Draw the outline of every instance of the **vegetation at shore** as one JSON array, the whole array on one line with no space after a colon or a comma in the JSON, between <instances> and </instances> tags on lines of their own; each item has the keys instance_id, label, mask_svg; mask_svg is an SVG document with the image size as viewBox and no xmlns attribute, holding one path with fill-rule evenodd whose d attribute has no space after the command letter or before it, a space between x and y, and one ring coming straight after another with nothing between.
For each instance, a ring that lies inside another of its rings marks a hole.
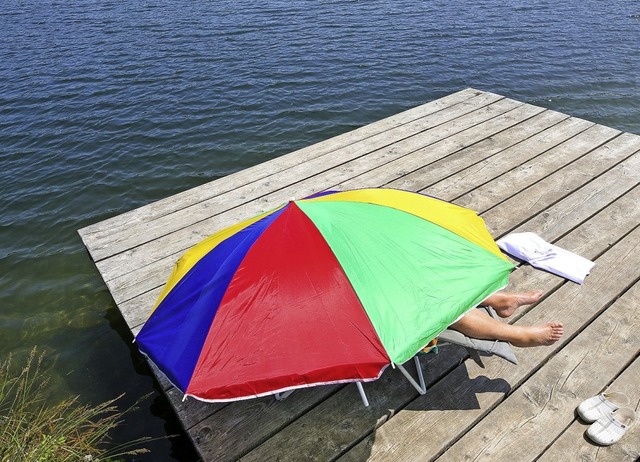
<instances>
[{"instance_id":1,"label":"vegetation at shore","mask_svg":"<svg viewBox=\"0 0 640 462\"><path fill-rule=\"evenodd\" d=\"M34 348L22 368L13 367L11 356L0 364L0 461L32 461L36 462L95 461L113 462L124 460L125 457L147 452L141 445L146 439L137 440L129 444L117 446L109 445L109 433L122 422L122 417L133 408L120 412L115 404L119 397L96 406L82 405L77 397L64 400L56 404L46 404L45 395L48 380L41 370L44 354L40 353Z\"/></svg>"}]
</instances>

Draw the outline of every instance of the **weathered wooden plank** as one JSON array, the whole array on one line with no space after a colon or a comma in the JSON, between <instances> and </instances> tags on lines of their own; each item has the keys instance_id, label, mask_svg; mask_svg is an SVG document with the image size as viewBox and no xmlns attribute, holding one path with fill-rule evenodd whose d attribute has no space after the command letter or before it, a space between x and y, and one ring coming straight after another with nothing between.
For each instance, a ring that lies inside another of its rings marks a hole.
<instances>
[{"instance_id":1,"label":"weathered wooden plank","mask_svg":"<svg viewBox=\"0 0 640 462\"><path fill-rule=\"evenodd\" d=\"M579 132L570 129L575 128L581 131L593 125L577 119L570 119L564 114L547 110L527 120L494 134L486 133L484 127L478 127L480 137L478 142L473 142L477 139L472 136L470 140L465 139L461 142L457 139L456 151L445 158L424 166L385 185L389 187L407 190L419 191L477 163L508 149L518 146L524 141L533 137L547 139L544 135L552 131L565 136L555 142L559 144ZM543 149L538 142L535 146L543 153ZM464 135L474 135L468 130Z\"/></svg>"},{"instance_id":2,"label":"weathered wooden plank","mask_svg":"<svg viewBox=\"0 0 640 462\"><path fill-rule=\"evenodd\" d=\"M640 155L635 155L640 149L640 137L625 134L588 153L571 164L555 172L488 210L483 216L493 236L500 236L515 228L519 224L542 212L546 208L570 195L577 189L587 185L584 197L598 195L605 204L637 185L638 177L627 173L640 170ZM470 196L463 196L462 203L472 200ZM594 182L595 177L599 180Z\"/></svg>"},{"instance_id":3,"label":"weathered wooden plank","mask_svg":"<svg viewBox=\"0 0 640 462\"><path fill-rule=\"evenodd\" d=\"M578 225L582 221L579 217L584 213L592 210L599 205L603 206L614 200L621 194L632 191L631 195L635 195L638 188L638 176L640 172L637 167L639 154L635 155L599 177L597 181L590 182L582 188L583 196L571 195L553 205L514 230L518 232L530 229L538 229L545 233L554 234L556 229L570 229ZM634 216L638 207L637 203L630 204L628 209L621 212L620 217L612 217L610 223L602 227L601 232L608 235L614 226L628 227L628 220ZM635 225L639 221L630 221ZM561 209L563 213L557 213Z\"/></svg>"},{"instance_id":4,"label":"weathered wooden plank","mask_svg":"<svg viewBox=\"0 0 640 462\"><path fill-rule=\"evenodd\" d=\"M416 149L403 157L399 157L385 163L376 163L380 166L373 165L362 173L339 184L338 189L346 189L367 186L379 186L387 184L414 171L438 161L442 162L449 159L450 155L458 151L466 145L473 144L521 123L543 112L542 108L530 105L522 105L502 114L474 124L468 128L449 137L444 138L434 143L415 143Z\"/></svg>"},{"instance_id":5,"label":"weathered wooden plank","mask_svg":"<svg viewBox=\"0 0 640 462\"><path fill-rule=\"evenodd\" d=\"M225 407L208 419L200 422L189 429L191 437L200 449L200 453L204 460L221 461L227 460L231 461L236 460L246 452L268 438L311 409L320 402L340 388L339 386L328 386L311 390L311 394L304 390L296 391L282 402L270 397L237 402ZM358 391L353 386L355 395Z\"/></svg>"},{"instance_id":6,"label":"weathered wooden plank","mask_svg":"<svg viewBox=\"0 0 640 462\"><path fill-rule=\"evenodd\" d=\"M184 429L187 430L197 423L209 417L228 405L228 403L209 403L190 398L183 401L184 394L166 380L162 380L161 383L168 399L174 410ZM155 371L156 377L165 379L159 371Z\"/></svg>"},{"instance_id":7,"label":"weathered wooden plank","mask_svg":"<svg viewBox=\"0 0 640 462\"><path fill-rule=\"evenodd\" d=\"M574 136L581 134L588 129L594 127L593 123L579 119L572 118L561 123L502 152L497 156L475 163L449 177L444 181L433 184L427 183L423 185L416 183L415 188L419 190L426 189L431 194L446 200L452 200L486 183L496 177L540 155L565 143L569 145Z\"/></svg>"},{"instance_id":8,"label":"weathered wooden plank","mask_svg":"<svg viewBox=\"0 0 640 462\"><path fill-rule=\"evenodd\" d=\"M476 423L503 398L504 392L490 393L483 387L487 382L477 382L475 378L485 376L489 382L504 380L512 388L517 387L559 349L574 334L582 329L602 307L606 306L638 278L638 268L631 262L637 258L637 244L640 231L636 229L619 242L597 260L597 265L587 284L580 286L568 283L563 285L516 322L524 324L537 324L551 319L563 322L565 326L565 338L553 346L533 349L519 349L517 353L521 366L513 367L502 361L492 358L485 361L485 368L481 369L468 361L435 385L428 394L417 399L355 448L352 455L347 454L344 460L359 460L365 453L373 460L413 460L413 455L420 454L423 460L430 460L438 456ZM577 238L585 238L585 233L570 233L558 243L567 249L575 246ZM530 271L538 276L535 287L542 287L539 282L558 280L553 275L538 271ZM611 280L610 274L614 269L617 275L615 281ZM601 234L602 226L595 230L594 238ZM606 242L606 237L600 242Z\"/></svg>"},{"instance_id":9,"label":"weathered wooden plank","mask_svg":"<svg viewBox=\"0 0 640 462\"><path fill-rule=\"evenodd\" d=\"M364 126L324 141L300 149L279 157L276 161L268 161L174 195L145 206L88 226L79 231L89 248L94 241L93 234L105 232L117 233L132 224L161 216L234 189L240 185L277 173L282 169L286 169L305 162L311 158L348 146L398 126L406 124L485 93L468 88Z\"/></svg>"},{"instance_id":10,"label":"weathered wooden plank","mask_svg":"<svg viewBox=\"0 0 640 462\"><path fill-rule=\"evenodd\" d=\"M640 456L640 426L636 423L618 443L608 447L601 447L590 442L584 434L589 425L576 419L571 425L537 460L541 462L555 462L559 461L568 462L614 462L639 460ZM637 416L640 408L640 357L636 359L607 389L623 392L631 399L631 408L635 409ZM579 399L585 399L591 396L582 395L575 398ZM598 393L606 390L602 388Z\"/></svg>"},{"instance_id":11,"label":"weathered wooden plank","mask_svg":"<svg viewBox=\"0 0 640 462\"><path fill-rule=\"evenodd\" d=\"M619 375L640 353L640 319L636 312L637 301L640 297L640 284L636 283L631 289L600 315L563 349L559 351L537 372L443 454L439 461L478 461L511 460L526 461L535 460L574 420L574 410L582 400L600 393L612 378ZM640 399L640 389L634 397L635 401Z\"/></svg>"},{"instance_id":12,"label":"weathered wooden plank","mask_svg":"<svg viewBox=\"0 0 640 462\"><path fill-rule=\"evenodd\" d=\"M539 181L559 169L564 167L619 135L619 131L600 125L595 125L569 140L534 158L523 163L503 174L496 180L483 184L455 202L466 207L472 205L481 209L487 209L505 200L505 190L514 193ZM485 168L484 177L488 173Z\"/></svg>"},{"instance_id":13,"label":"weathered wooden plank","mask_svg":"<svg viewBox=\"0 0 640 462\"><path fill-rule=\"evenodd\" d=\"M487 93L479 95L421 118L372 136L360 142L353 143L341 148L311 157L286 169L278 168L277 173L255 180L247 181L215 196L192 204L184 204L180 209L147 220L132 222L122 226L115 234L112 229L94 232L85 237L91 241L91 254L96 262L136 247L170 233L231 209L250 202L262 196L339 165L348 160L365 155L369 152L380 149L439 126L438 133L446 137L445 123L458 119L462 116L475 112L502 100L501 96ZM270 162L280 163L279 158ZM522 104L510 100L514 104Z\"/></svg>"},{"instance_id":14,"label":"weathered wooden plank","mask_svg":"<svg viewBox=\"0 0 640 462\"><path fill-rule=\"evenodd\" d=\"M161 286L137 297L122 303L119 305L122 314L135 337L148 317L153 306L158 297L161 290Z\"/></svg>"}]
</instances>

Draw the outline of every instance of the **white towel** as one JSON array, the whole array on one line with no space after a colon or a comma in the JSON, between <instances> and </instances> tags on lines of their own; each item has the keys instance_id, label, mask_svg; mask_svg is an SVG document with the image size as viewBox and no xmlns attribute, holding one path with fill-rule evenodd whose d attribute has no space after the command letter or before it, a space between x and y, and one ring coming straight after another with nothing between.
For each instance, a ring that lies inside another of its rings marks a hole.
<instances>
[{"instance_id":1,"label":"white towel","mask_svg":"<svg viewBox=\"0 0 640 462\"><path fill-rule=\"evenodd\" d=\"M527 262L533 266L553 273L575 282L581 284L594 266L595 263L583 257L554 245L548 243L534 233L530 232L516 233L510 234L496 241L500 248L511 255Z\"/></svg>"}]
</instances>

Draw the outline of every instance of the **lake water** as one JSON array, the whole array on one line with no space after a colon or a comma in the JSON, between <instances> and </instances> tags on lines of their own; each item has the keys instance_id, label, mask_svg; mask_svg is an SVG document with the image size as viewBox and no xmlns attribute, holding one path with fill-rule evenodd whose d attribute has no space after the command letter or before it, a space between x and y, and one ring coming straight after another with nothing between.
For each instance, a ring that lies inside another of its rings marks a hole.
<instances>
[{"instance_id":1,"label":"lake water","mask_svg":"<svg viewBox=\"0 0 640 462\"><path fill-rule=\"evenodd\" d=\"M148 392L154 392L126 420L114 438L118 443L142 436L163 437L180 429L138 352L108 292L76 233L77 229L468 87L487 90L634 133L640 133L640 3L633 1L532 2L515 0L445 1L256 1L2 0L0 18L0 358L12 352L19 361L35 345L47 352L45 366L52 377L53 398L74 395L94 404L126 392L120 406L126 407ZM185 436L151 443L152 455L136 458L142 461L196 460Z\"/></svg>"}]
</instances>

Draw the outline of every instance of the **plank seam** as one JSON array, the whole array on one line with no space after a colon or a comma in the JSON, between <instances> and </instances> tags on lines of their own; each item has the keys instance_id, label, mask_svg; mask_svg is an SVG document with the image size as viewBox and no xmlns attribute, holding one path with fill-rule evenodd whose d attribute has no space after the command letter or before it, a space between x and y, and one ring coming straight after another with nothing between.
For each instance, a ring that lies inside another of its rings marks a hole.
<instances>
[{"instance_id":1,"label":"plank seam","mask_svg":"<svg viewBox=\"0 0 640 462\"><path fill-rule=\"evenodd\" d=\"M586 222L592 218L598 213L606 208L627 194L631 193L634 190L640 186L640 183L636 183L636 184L625 191L618 197L608 202L605 207L596 212L592 213L588 218L581 223L581 224ZM566 232L561 235L557 240L561 239L581 225L577 224ZM614 245L634 230L628 232L614 243L611 245ZM596 258L603 254L606 250L598 254Z\"/></svg>"},{"instance_id":2,"label":"plank seam","mask_svg":"<svg viewBox=\"0 0 640 462\"><path fill-rule=\"evenodd\" d=\"M452 201L453 202L485 185L502 177L521 166L536 159L561 145L566 143L570 140L592 128L598 125L594 125L577 134L557 145L544 151L537 155L515 166L510 170L501 174L494 178L476 186L476 187L454 198ZM603 142L590 149L583 154L560 167L554 170L548 171L546 175L538 180L530 184L527 188L535 185L552 175L565 168L604 145L614 140L622 134L622 132L618 132L617 134ZM518 191L513 194L502 199L483 211L486 212L496 207L522 191Z\"/></svg>"},{"instance_id":3,"label":"plank seam","mask_svg":"<svg viewBox=\"0 0 640 462\"><path fill-rule=\"evenodd\" d=\"M486 140L488 138L483 138L471 143L451 152L445 156L427 163L415 169L404 173L400 176L385 183L382 186L395 182L437 162L440 162L445 160L451 156L461 152ZM518 125L526 122L547 112L549 110L544 110L513 124L490 135L491 136L495 136L508 130ZM465 129L428 145L419 148L406 154L409 155L420 151L429 146L465 132L466 131L475 129L477 125ZM482 123L486 123L500 117L522 108L523 104L503 113L490 118ZM496 153L486 158L465 166L467 168L481 162L486 159L493 157ZM438 180L437 182L442 181L459 172L460 170ZM516 144L506 147L498 152L501 152L518 144L517 142ZM431 185L428 185L419 191L423 191ZM393 159L389 162L405 157L403 156L397 159ZM357 176L361 176L369 172L365 172ZM546 127L546 130L554 126ZM387 164L381 164L379 167Z\"/></svg>"},{"instance_id":4,"label":"plank seam","mask_svg":"<svg viewBox=\"0 0 640 462\"><path fill-rule=\"evenodd\" d=\"M348 384L338 386L334 392L330 394L324 399L320 400L313 405L300 412L296 417L289 420L285 422L274 430L268 433L249 449L242 451L238 453L237 460L245 456L263 444L270 439L275 435L280 432L284 429L292 424L300 418L307 413L311 411L318 406L324 401L329 399L337 393Z\"/></svg>"},{"instance_id":5,"label":"plank seam","mask_svg":"<svg viewBox=\"0 0 640 462\"><path fill-rule=\"evenodd\" d=\"M594 176L578 188L558 197L558 199L550 203L543 209L512 226L508 230L498 234L498 238L506 235L512 232L519 227L544 213L546 209L550 208L561 202L568 197L587 186L599 178L617 167L621 164L627 161L632 157L640 153L639 149L598 174ZM594 216L616 201L621 197L627 194L637 187L638 183L624 191L616 198L610 201L604 206L587 217L582 221L558 237L554 242L561 239L573 231L578 227L587 222ZM519 194L534 185L547 178L548 176L532 184L523 190L519 191L515 194ZM481 213L485 213L496 207L493 206ZM571 163L557 170L558 171L571 165ZM505 199L506 200L499 203L504 202L509 199ZM588 155L589 153L584 154Z\"/></svg>"},{"instance_id":6,"label":"plank seam","mask_svg":"<svg viewBox=\"0 0 640 462\"><path fill-rule=\"evenodd\" d=\"M433 182L420 189L420 192L425 191L431 187L454 176L471 167L477 165L501 154L505 151L516 147L543 133L568 120L571 117L567 117L542 130L523 139L514 144L507 146L499 151L476 162L467 164L463 168ZM563 143L564 143L571 139L570 137L569 139L562 141L555 145L550 147L538 155L541 155ZM494 180L507 172L505 172L500 175L491 179L473 189L475 189ZM590 125L574 135L575 136L579 135L590 128L595 125ZM469 147L470 147L483 142L485 140L479 140L478 142L470 144ZM454 199L454 200L470 192L471 191L467 191ZM468 147L465 147L456 152L460 152ZM539 156L536 156L524 162L526 162ZM510 130L511 126L503 131Z\"/></svg>"}]
</instances>

